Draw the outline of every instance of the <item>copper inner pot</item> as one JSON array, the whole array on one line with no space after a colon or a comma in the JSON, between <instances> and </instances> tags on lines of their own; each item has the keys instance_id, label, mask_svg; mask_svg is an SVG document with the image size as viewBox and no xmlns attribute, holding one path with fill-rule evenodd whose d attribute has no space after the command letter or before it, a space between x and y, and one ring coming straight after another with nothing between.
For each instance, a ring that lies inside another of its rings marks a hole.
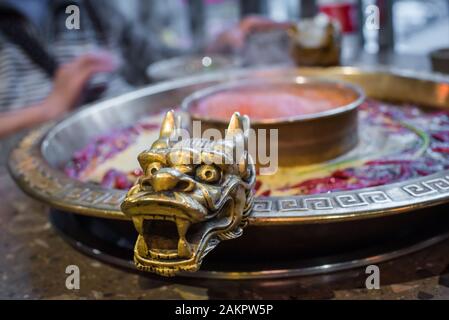
<instances>
[{"instance_id":1,"label":"copper inner pot","mask_svg":"<svg viewBox=\"0 0 449 320\"><path fill-rule=\"evenodd\" d=\"M306 165L321 162L335 158L347 152L356 146L358 141L357 114L357 108L363 101L365 96L362 90L354 85L339 81L299 77L291 79L256 79L226 83L206 88L196 92L186 98L182 104L182 108L191 115L192 120L200 120L202 132L212 127L221 130L223 134L230 117L236 111L251 118L251 126L257 133L259 129L267 129L267 138L270 129L278 129L278 161L280 166L287 166ZM270 149L270 139L266 139L268 152ZM255 155L258 165L263 165ZM254 142L258 146L259 135Z\"/></svg>"}]
</instances>

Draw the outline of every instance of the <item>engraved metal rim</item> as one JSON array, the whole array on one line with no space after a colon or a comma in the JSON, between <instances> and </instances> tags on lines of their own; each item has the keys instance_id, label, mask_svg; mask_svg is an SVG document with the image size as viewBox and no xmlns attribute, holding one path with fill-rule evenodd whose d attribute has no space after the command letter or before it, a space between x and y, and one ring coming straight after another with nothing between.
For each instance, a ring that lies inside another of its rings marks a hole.
<instances>
[{"instance_id":1,"label":"engraved metal rim","mask_svg":"<svg viewBox=\"0 0 449 320\"><path fill-rule=\"evenodd\" d=\"M50 166L43 156L42 149L45 145L45 137L61 127L67 126L78 117L106 108L111 104L130 101L135 98L157 93L165 90L181 88L186 85L249 76L253 72L263 74L273 72L282 72L283 69L274 68L261 70L244 70L216 73L165 82L128 93L118 97L100 102L92 106L86 106L62 120L52 128L44 127L28 134L11 154L8 165L11 175L22 189L31 196L61 210L99 217L115 219L127 219L121 211L119 205L126 195L126 191L106 189L92 183L85 183L69 178L62 172ZM449 169L428 176L382 186L350 191L343 191L325 194L285 197L277 197L257 198L249 220L250 225L274 225L304 223L323 223L334 221L371 218L401 213L444 203L449 201ZM306 71L313 76L317 74L326 75L358 75L369 74L390 75L420 81L428 81L434 84L444 83L449 86L449 78L442 75L381 68L370 68L339 67L335 68L307 68L292 71L300 73ZM444 100L445 107L448 102Z\"/></svg>"},{"instance_id":2,"label":"engraved metal rim","mask_svg":"<svg viewBox=\"0 0 449 320\"><path fill-rule=\"evenodd\" d=\"M266 124L280 124L289 123L297 121L309 121L317 119L329 117L342 113L350 111L358 107L365 99L365 95L362 89L358 86L339 80L331 80L318 77L313 77L297 76L290 79L266 79L268 80L257 79L233 81L232 83L226 83L215 85L196 91L184 99L181 105L182 110L187 112L196 119L218 123L227 124L227 121L220 119L193 113L190 108L193 102L204 98L221 91L237 88L244 86L262 84L295 84L299 85L306 84L323 84L352 91L356 96L355 100L351 101L350 103L317 113L301 115L293 117L287 117L270 119L256 120L251 120L251 124L261 125Z\"/></svg>"}]
</instances>

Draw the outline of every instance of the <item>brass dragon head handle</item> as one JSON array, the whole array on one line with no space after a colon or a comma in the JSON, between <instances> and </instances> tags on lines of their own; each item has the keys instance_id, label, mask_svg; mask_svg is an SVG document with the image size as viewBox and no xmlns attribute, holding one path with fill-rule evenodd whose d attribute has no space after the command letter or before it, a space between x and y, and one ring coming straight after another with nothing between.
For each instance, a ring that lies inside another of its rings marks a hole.
<instances>
[{"instance_id":1,"label":"brass dragon head handle","mask_svg":"<svg viewBox=\"0 0 449 320\"><path fill-rule=\"evenodd\" d=\"M131 218L138 233L134 251L134 260L138 269L166 276L172 276L181 271L198 271L205 255L218 245L221 240L229 240L240 236L252 207L254 197L253 188L255 180L255 166L248 152L247 140L249 127L249 118L236 113L232 116L224 139L214 141L191 137L180 139L177 133L180 129L180 121L176 121L174 111L169 111L163 121L159 137L152 145L150 149L139 154L138 159L144 173L129 191L121 206L122 211Z\"/></svg>"}]
</instances>

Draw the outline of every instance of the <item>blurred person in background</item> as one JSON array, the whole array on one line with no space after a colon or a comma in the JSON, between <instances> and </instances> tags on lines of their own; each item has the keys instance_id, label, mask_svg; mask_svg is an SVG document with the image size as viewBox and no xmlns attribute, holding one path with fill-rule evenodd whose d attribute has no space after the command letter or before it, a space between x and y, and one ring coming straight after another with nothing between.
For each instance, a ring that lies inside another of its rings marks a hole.
<instances>
[{"instance_id":1,"label":"blurred person in background","mask_svg":"<svg viewBox=\"0 0 449 320\"><path fill-rule=\"evenodd\" d=\"M127 20L112 6L110 1L98 0L73 1L57 0L0 0L0 137L16 131L58 118L76 105L128 91L135 85L143 83L145 66L159 58L165 53L145 32ZM80 29L70 29L66 28L66 7L73 4L80 8Z\"/></svg>"},{"instance_id":2,"label":"blurred person in background","mask_svg":"<svg viewBox=\"0 0 449 320\"><path fill-rule=\"evenodd\" d=\"M241 20L239 24L228 30L221 32L213 42L207 46L206 50L209 52L232 53L243 50L248 38L251 34L267 32L277 30L286 30L292 26L293 22L276 22L266 17L254 15L250 15Z\"/></svg>"},{"instance_id":3,"label":"blurred person in background","mask_svg":"<svg viewBox=\"0 0 449 320\"><path fill-rule=\"evenodd\" d=\"M170 51L154 41L150 31L127 19L114 7L113 2L105 0L80 0L76 1L58 0L0 0L0 138L21 130L59 118L78 105L125 92L146 82L145 69L151 62L171 55ZM208 48L212 51L228 51L242 46L248 33L256 29L268 29L278 24L264 18L253 16L243 20L239 25L221 34L215 42ZM65 9L70 5L76 5L80 11L80 29L70 29L66 27L66 21L69 15ZM2 150L0 157L6 157L6 146L0 146Z\"/></svg>"}]
</instances>

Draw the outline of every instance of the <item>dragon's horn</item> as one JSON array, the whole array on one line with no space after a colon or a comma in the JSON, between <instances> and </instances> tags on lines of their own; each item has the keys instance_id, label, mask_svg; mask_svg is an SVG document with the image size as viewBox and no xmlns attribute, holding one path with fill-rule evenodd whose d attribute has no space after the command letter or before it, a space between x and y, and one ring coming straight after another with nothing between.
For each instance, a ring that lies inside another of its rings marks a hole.
<instances>
[{"instance_id":1,"label":"dragon's horn","mask_svg":"<svg viewBox=\"0 0 449 320\"><path fill-rule=\"evenodd\" d=\"M170 143L170 139L175 133L177 126L173 110L169 110L166 114L162 122L159 137L156 141L154 141L151 147L153 149L158 149L165 148L169 147Z\"/></svg>"},{"instance_id":2,"label":"dragon's horn","mask_svg":"<svg viewBox=\"0 0 449 320\"><path fill-rule=\"evenodd\" d=\"M234 150L240 173L243 177L247 174L248 162L248 145L249 123L249 118L246 116L242 116L236 111L231 118L227 131L226 135L226 139L234 140ZM236 152L237 150L237 146L242 146L243 150L239 149L241 153Z\"/></svg>"},{"instance_id":3,"label":"dragon's horn","mask_svg":"<svg viewBox=\"0 0 449 320\"><path fill-rule=\"evenodd\" d=\"M240 114L236 111L232 116L227 129L226 136L227 139L231 139L238 135L243 134L244 127L243 126L242 120Z\"/></svg>"},{"instance_id":4,"label":"dragon's horn","mask_svg":"<svg viewBox=\"0 0 449 320\"><path fill-rule=\"evenodd\" d=\"M171 110L166 113L166 114L162 123L160 133L160 138L170 138L175 131L176 129L176 122L174 112L175 111Z\"/></svg>"}]
</instances>

